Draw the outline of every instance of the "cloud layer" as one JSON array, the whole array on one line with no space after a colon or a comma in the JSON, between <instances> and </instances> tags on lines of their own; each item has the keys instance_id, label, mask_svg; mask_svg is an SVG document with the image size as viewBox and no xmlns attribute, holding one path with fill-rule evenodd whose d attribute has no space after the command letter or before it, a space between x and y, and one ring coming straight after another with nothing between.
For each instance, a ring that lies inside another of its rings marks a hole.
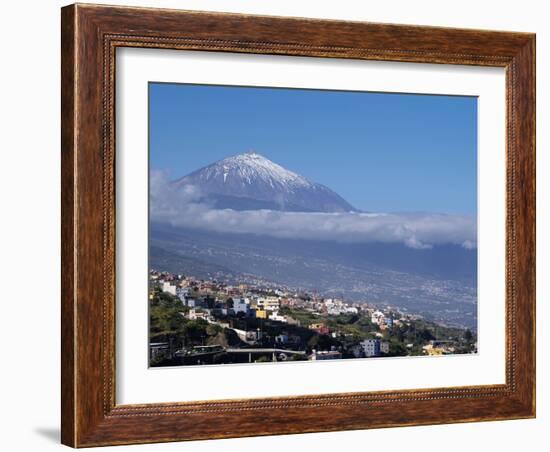
<instances>
[{"instance_id":1,"label":"cloud layer","mask_svg":"<svg viewBox=\"0 0 550 452\"><path fill-rule=\"evenodd\" d=\"M429 214L342 213L283 212L268 210L237 211L229 209L214 209L203 201L204 197L196 187L188 185L178 189L171 184L165 173L152 170L150 180L150 217L153 221L167 223L176 226L195 228L217 232L250 233L281 238L328 240L344 242L373 242L402 243L411 248L428 248L438 244L457 244L469 249L477 247L477 231L475 217L463 215Z\"/></svg>"}]
</instances>

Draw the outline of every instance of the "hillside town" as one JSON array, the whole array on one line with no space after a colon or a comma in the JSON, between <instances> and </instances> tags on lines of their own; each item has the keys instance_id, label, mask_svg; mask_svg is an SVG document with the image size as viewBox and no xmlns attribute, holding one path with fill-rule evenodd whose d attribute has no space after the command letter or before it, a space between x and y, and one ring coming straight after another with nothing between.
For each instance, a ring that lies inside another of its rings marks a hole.
<instances>
[{"instance_id":1,"label":"hillside town","mask_svg":"<svg viewBox=\"0 0 550 452\"><path fill-rule=\"evenodd\" d=\"M149 305L149 357L151 366L164 366L291 361L309 361L397 356L427 356L472 353L477 353L475 332L433 323L417 315L402 312L394 307L347 301L335 298L325 298L315 294L283 287L279 288L250 283L231 284L223 281L198 279L192 276L151 270L149 276L150 282Z\"/></svg>"}]
</instances>

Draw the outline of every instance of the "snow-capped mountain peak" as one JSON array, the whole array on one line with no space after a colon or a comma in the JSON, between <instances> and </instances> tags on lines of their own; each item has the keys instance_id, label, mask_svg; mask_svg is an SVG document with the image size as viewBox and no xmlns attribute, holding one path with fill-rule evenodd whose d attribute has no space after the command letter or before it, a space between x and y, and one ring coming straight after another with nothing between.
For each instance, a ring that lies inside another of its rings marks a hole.
<instances>
[{"instance_id":1,"label":"snow-capped mountain peak","mask_svg":"<svg viewBox=\"0 0 550 452\"><path fill-rule=\"evenodd\" d=\"M249 183L259 180L263 180L274 186L279 185L292 189L294 185L304 187L314 185L305 178L277 164L260 154L254 151L248 152L228 157L208 167L208 176L212 177L221 171L224 175L224 182L228 182L230 176L236 177L245 180Z\"/></svg>"},{"instance_id":2,"label":"snow-capped mountain peak","mask_svg":"<svg viewBox=\"0 0 550 452\"><path fill-rule=\"evenodd\" d=\"M190 184L195 186L203 193L219 208L232 208L238 210L250 210L261 209L303 211L339 212L354 210L352 206L331 190L323 185L312 182L303 176L289 170L253 150L242 154L230 156L191 173L175 182L178 185Z\"/></svg>"}]
</instances>

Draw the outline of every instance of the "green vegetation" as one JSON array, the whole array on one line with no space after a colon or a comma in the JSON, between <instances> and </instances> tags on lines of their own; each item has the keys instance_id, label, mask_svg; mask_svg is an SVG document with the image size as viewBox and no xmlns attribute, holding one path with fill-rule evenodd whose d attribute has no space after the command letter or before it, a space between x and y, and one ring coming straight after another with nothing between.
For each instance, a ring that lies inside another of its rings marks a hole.
<instances>
[{"instance_id":1,"label":"green vegetation","mask_svg":"<svg viewBox=\"0 0 550 452\"><path fill-rule=\"evenodd\" d=\"M167 293L157 290L154 293L149 306L149 333L151 342L161 342L178 343L185 328L187 323L183 315L186 312L187 308L183 306L180 300Z\"/></svg>"},{"instance_id":2,"label":"green vegetation","mask_svg":"<svg viewBox=\"0 0 550 452\"><path fill-rule=\"evenodd\" d=\"M226 346L239 344L240 341L233 331L225 329L218 325L210 324L202 319L191 320L183 317L190 309L185 307L178 298L156 289L150 302L149 317L149 334L151 342L168 342L174 351L183 347L202 345L221 345Z\"/></svg>"}]
</instances>

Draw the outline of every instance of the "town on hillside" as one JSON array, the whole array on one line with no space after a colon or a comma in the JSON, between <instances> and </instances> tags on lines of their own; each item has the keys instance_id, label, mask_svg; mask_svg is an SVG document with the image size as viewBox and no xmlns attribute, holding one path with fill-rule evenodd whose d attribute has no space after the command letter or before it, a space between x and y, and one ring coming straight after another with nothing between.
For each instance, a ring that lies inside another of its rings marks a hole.
<instances>
[{"instance_id":1,"label":"town on hillside","mask_svg":"<svg viewBox=\"0 0 550 452\"><path fill-rule=\"evenodd\" d=\"M149 274L149 362L151 367L170 366L293 361L308 361L399 356L426 356L477 353L477 338L474 331L433 323L419 315L404 313L394 307L347 301L335 298L324 298L316 294L282 286L278 288L261 284L245 283L234 284L213 279L206 280L187 275L151 270Z\"/></svg>"}]
</instances>

